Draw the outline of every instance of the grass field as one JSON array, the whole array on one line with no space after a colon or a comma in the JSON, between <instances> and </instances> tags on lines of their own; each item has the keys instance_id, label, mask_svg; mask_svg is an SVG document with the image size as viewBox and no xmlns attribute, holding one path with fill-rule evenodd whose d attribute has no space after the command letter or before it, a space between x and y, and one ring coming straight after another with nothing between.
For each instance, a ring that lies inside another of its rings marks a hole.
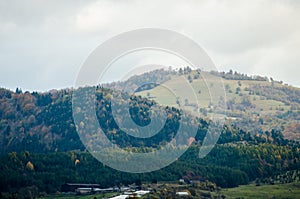
<instances>
[{"instance_id":1,"label":"grass field","mask_svg":"<svg viewBox=\"0 0 300 199\"><path fill-rule=\"evenodd\" d=\"M253 184L240 186L236 188L227 189L223 189L220 193L226 196L226 198L233 199L239 198L250 199L267 199L271 198L282 199L299 199L300 197L300 182L296 182L298 183L281 184L275 185L266 185L256 186Z\"/></svg>"}]
</instances>

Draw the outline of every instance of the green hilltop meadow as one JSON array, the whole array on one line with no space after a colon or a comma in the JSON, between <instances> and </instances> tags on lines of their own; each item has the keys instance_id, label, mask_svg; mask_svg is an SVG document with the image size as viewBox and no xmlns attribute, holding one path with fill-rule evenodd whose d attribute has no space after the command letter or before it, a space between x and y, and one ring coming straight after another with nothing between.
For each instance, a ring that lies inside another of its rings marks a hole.
<instances>
[{"instance_id":1,"label":"green hilltop meadow","mask_svg":"<svg viewBox=\"0 0 300 199\"><path fill-rule=\"evenodd\" d=\"M164 81L161 87L160 85L148 90L144 90L136 93L139 95L153 99L163 105L178 107L178 101L186 107L192 112L200 111L201 117L207 117L213 109L218 109L218 104L211 103L211 94L209 90L214 91L214 86L216 86L216 77L220 77L223 84L226 98L226 114L228 123L235 124L239 127L243 128L247 131L256 132L274 129L282 130L285 137L291 139L299 139L300 123L299 125L300 88L295 87L285 84L281 81L277 81L270 78L258 76L249 76L232 71L226 72L208 72L196 70L192 70L188 67L178 71L176 74L170 73L168 80ZM190 95L195 94L198 101L194 102L186 102L183 97L179 99L170 91L175 90L183 96L186 96L187 99L196 99ZM187 80L195 92L191 94L185 86L179 86L186 84ZM196 103L198 109L195 111ZM219 114L225 114L220 111Z\"/></svg>"}]
</instances>

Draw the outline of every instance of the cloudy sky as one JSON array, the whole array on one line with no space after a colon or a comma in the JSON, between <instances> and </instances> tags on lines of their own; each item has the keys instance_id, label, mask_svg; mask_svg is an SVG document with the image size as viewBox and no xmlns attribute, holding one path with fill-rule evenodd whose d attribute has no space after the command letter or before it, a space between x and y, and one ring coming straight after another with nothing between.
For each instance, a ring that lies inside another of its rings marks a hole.
<instances>
[{"instance_id":1,"label":"cloudy sky","mask_svg":"<svg viewBox=\"0 0 300 199\"><path fill-rule=\"evenodd\" d=\"M19 86L24 90L34 90L43 91L58 88L71 87L82 64L91 52L100 44L113 36L123 32L135 29L149 27L173 30L188 36L202 46L214 61L219 70L227 70L232 69L243 73L264 75L300 87L300 1L294 0L261 0L245 1L235 0L227 1L223 0L191 1L132 1L102 0L98 1L86 0L78 1L56 0L0 0L0 87L14 89Z\"/></svg>"}]
</instances>

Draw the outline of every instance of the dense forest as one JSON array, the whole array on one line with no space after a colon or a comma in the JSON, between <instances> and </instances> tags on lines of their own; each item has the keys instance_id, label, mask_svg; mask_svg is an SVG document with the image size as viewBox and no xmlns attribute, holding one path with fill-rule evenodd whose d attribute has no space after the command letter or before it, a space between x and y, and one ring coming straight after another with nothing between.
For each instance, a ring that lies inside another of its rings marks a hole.
<instances>
[{"instance_id":1,"label":"dense forest","mask_svg":"<svg viewBox=\"0 0 300 199\"><path fill-rule=\"evenodd\" d=\"M256 145L232 144L234 145L217 145L209 155L203 159L197 158L198 147L195 145L189 150L177 161L165 168L155 172L140 174L132 174L120 172L107 167L92 157L89 153L76 151L70 152L62 152L43 154L39 153L21 152L19 153L13 152L1 155L1 192L17 192L23 188L29 188L35 186L41 192L53 193L61 190L61 185L68 182L87 183L98 183L104 187L119 185L126 185L139 182L176 181L181 178L189 180L198 180L203 181L208 180L215 183L221 187L233 187L256 180L272 183L276 182L276 177L289 171L299 171L299 148L295 146L289 147L278 146L273 144L264 143L260 143ZM285 178L287 183L300 178L300 173L298 172L291 179ZM283 184L286 181L278 181Z\"/></svg>"}]
</instances>

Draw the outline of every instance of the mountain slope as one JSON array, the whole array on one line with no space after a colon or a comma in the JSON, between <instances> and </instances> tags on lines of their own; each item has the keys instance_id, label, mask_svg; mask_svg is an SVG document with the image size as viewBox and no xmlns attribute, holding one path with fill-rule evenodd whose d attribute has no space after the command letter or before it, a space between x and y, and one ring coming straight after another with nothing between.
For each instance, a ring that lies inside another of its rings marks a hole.
<instances>
[{"instance_id":1,"label":"mountain slope","mask_svg":"<svg viewBox=\"0 0 300 199\"><path fill-rule=\"evenodd\" d=\"M211 109L215 109L219 114L224 114L217 104L211 104L209 97L205 92L206 86L214 86L213 77L205 85L197 71L183 70L182 74L172 71L156 71L147 74L136 76L124 83L120 82L93 87L96 92L96 114L102 129L113 144L119 146L128 152L141 153L155 150L171 142L176 134L180 119L188 132L190 124L199 125L196 136L185 141L191 144L190 148L177 160L163 169L153 172L141 174L130 174L117 171L96 160L91 154L85 151L85 147L81 142L76 130L72 115L72 89L54 90L45 93L29 92L24 93L19 89L14 92L4 89L0 89L0 198L5 195L10 198L37 190L52 193L60 190L61 185L68 182L89 183L98 183L105 187L144 181L148 182L160 180L167 181L176 181L181 178L189 180L203 180L212 182L221 187L233 187L253 181L268 183L285 183L300 180L299 169L300 163L299 142L292 140L283 139L282 131L290 133L292 137L299 134L299 103L297 98L299 89L286 86L273 81L273 95L269 94L271 83L260 77L253 78L242 76L248 80L236 80L237 76L224 77L225 88L230 100L236 99L235 103L231 103L228 110L229 119L223 128L217 143L210 153L204 158L199 158L199 150L201 146L210 122L209 118L196 118L192 116L195 111L200 111L203 117L210 114ZM143 127L151 122L150 115L151 106L160 104L168 106L158 106L167 112L167 118L164 128L154 136L149 139L137 138L128 135L119 128L112 113L111 99L115 97L115 94L129 97L129 109L131 120ZM159 84L166 84L168 88L177 89L188 98L189 92L180 86L184 76L188 79L201 98L199 109L195 109L195 102L175 98ZM130 95L126 93L117 91L122 89L123 84L127 85L134 85L137 89L136 95ZM178 108L178 103L185 103L190 114L186 113ZM157 80L160 82L139 87L145 80L150 81ZM260 93L255 90L258 84L265 91ZM209 73L207 74L216 77L223 73ZM279 124L284 127L276 129ZM239 92L229 92L234 89ZM265 127L269 131L262 131ZM191 79L191 75L197 76Z\"/></svg>"},{"instance_id":2,"label":"mountain slope","mask_svg":"<svg viewBox=\"0 0 300 199\"><path fill-rule=\"evenodd\" d=\"M224 89L226 93L226 102L227 108L226 113L227 119L229 124L234 124L243 129L255 133L259 133L263 131L269 131L272 129L282 130L287 139L300 139L300 133L299 129L300 123L300 88L293 87L288 85L284 85L282 82L271 80L265 77L256 76L252 77L246 75L231 71L227 73L196 71L184 69L185 72L179 72L175 75L172 75L170 80L166 81L154 88L138 92L137 94L145 97L149 97L154 100L163 105L178 107L177 98L170 90L176 90L184 96L188 96L192 93L188 93L182 85L187 81L189 81L197 97L198 101L195 103L186 104L191 112L195 112L199 111L203 117L209 116L208 113L215 109L218 113L218 103L212 104L209 91L214 91L215 77L221 77L224 85ZM181 104L186 103L186 99L179 99ZM201 75L205 74L205 80ZM198 110L195 105L198 102ZM219 111L220 115L224 113Z\"/></svg>"}]
</instances>

